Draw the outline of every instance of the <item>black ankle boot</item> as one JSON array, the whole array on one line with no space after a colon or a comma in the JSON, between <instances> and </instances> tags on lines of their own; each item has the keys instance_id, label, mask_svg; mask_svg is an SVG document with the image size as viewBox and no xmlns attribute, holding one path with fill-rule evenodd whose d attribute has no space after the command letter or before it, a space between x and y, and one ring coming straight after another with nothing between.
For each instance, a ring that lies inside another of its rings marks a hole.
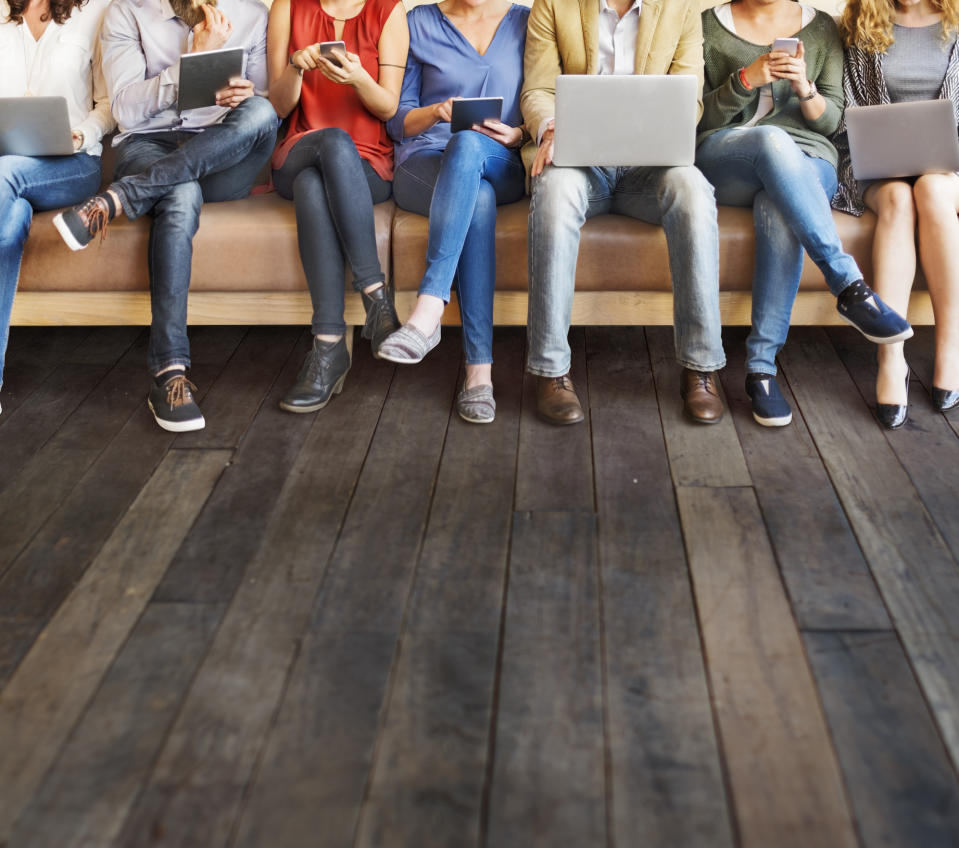
<instances>
[{"instance_id":1,"label":"black ankle boot","mask_svg":"<svg viewBox=\"0 0 959 848\"><path fill-rule=\"evenodd\" d=\"M379 349L383 341L392 333L401 328L395 308L392 290L386 284L368 293L361 293L364 307L366 311L366 321L362 331L362 337L371 340L371 346L374 357L379 358Z\"/></svg>"},{"instance_id":2,"label":"black ankle boot","mask_svg":"<svg viewBox=\"0 0 959 848\"><path fill-rule=\"evenodd\" d=\"M342 389L345 377L350 367L350 358L344 336L336 342L320 341L314 337L312 349L308 354L300 370L295 383L281 400L278 406L287 411L301 413L313 412L323 408L334 394L338 394Z\"/></svg>"}]
</instances>

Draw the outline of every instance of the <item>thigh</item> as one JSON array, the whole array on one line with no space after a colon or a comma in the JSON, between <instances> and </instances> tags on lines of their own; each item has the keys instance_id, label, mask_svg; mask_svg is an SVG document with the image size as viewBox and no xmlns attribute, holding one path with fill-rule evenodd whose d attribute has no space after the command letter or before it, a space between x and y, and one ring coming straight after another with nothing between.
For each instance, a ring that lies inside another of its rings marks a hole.
<instances>
[{"instance_id":1,"label":"thigh","mask_svg":"<svg viewBox=\"0 0 959 848\"><path fill-rule=\"evenodd\" d=\"M815 173L822 189L828 200L832 198L838 188L838 181L836 168L829 162L821 158L808 155L804 153Z\"/></svg>"},{"instance_id":2,"label":"thigh","mask_svg":"<svg viewBox=\"0 0 959 848\"><path fill-rule=\"evenodd\" d=\"M443 150L425 150L416 152L407 157L395 171L393 191L396 202L401 208L428 217L433 192L443 160Z\"/></svg>"},{"instance_id":3,"label":"thigh","mask_svg":"<svg viewBox=\"0 0 959 848\"><path fill-rule=\"evenodd\" d=\"M390 198L393 192L393 185L391 181L386 180L379 176L371 164L365 159L360 159L364 175L366 178L373 204L383 203Z\"/></svg>"},{"instance_id":4,"label":"thigh","mask_svg":"<svg viewBox=\"0 0 959 848\"><path fill-rule=\"evenodd\" d=\"M204 200L208 202L219 202L240 199L249 195L257 177L269 161L269 151L254 149L242 160L235 165L224 170L209 174L199 180Z\"/></svg>"},{"instance_id":5,"label":"thigh","mask_svg":"<svg viewBox=\"0 0 959 848\"><path fill-rule=\"evenodd\" d=\"M657 225L662 224L664 209L678 205L694 216L708 215L715 221L716 209L713 188L696 166L681 166L665 167L643 166L623 169L616 187L611 207L613 212Z\"/></svg>"},{"instance_id":6,"label":"thigh","mask_svg":"<svg viewBox=\"0 0 959 848\"><path fill-rule=\"evenodd\" d=\"M539 216L554 217L567 215L570 210L576 210L588 218L610 211L615 179L613 172L609 169L594 167L569 167L550 165L531 182L531 210Z\"/></svg>"},{"instance_id":7,"label":"thigh","mask_svg":"<svg viewBox=\"0 0 959 848\"><path fill-rule=\"evenodd\" d=\"M176 149L178 145L174 133L131 134L121 142L117 149L117 158L115 172L117 178L133 175L144 171L159 159Z\"/></svg>"},{"instance_id":8,"label":"thigh","mask_svg":"<svg viewBox=\"0 0 959 848\"><path fill-rule=\"evenodd\" d=\"M500 145L502 151L488 157L484 165L483 177L493 188L496 198L497 205L514 202L522 197L525 193L525 170L520 157L518 153L504 148Z\"/></svg>"},{"instance_id":9,"label":"thigh","mask_svg":"<svg viewBox=\"0 0 959 848\"><path fill-rule=\"evenodd\" d=\"M696 165L714 187L718 204L734 206L751 206L756 193L764 187L751 160L748 150L750 144L749 127L719 131L707 137L699 146L696 153Z\"/></svg>"},{"instance_id":10,"label":"thigh","mask_svg":"<svg viewBox=\"0 0 959 848\"><path fill-rule=\"evenodd\" d=\"M55 157L30 157L9 155L0 157L0 171L13 187L16 195L27 201L37 211L61 208L79 203L95 193L99 185L101 173L100 159L82 152L71 156Z\"/></svg>"}]
</instances>

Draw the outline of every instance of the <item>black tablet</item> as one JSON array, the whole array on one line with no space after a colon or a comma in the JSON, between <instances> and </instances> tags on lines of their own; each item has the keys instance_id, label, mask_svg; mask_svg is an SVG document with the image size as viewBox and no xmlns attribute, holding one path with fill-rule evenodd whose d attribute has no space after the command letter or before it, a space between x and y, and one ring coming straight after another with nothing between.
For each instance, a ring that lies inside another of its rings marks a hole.
<instances>
[{"instance_id":1,"label":"black tablet","mask_svg":"<svg viewBox=\"0 0 959 848\"><path fill-rule=\"evenodd\" d=\"M469 129L475 124L480 124L489 119L500 120L503 102L503 97L483 97L479 98L465 98L452 100L451 132L456 132Z\"/></svg>"},{"instance_id":2,"label":"black tablet","mask_svg":"<svg viewBox=\"0 0 959 848\"><path fill-rule=\"evenodd\" d=\"M217 91L227 86L231 78L242 76L244 61L244 49L238 47L184 54L180 60L180 73L177 104L177 111L181 112L191 109L216 105L215 95Z\"/></svg>"}]
</instances>

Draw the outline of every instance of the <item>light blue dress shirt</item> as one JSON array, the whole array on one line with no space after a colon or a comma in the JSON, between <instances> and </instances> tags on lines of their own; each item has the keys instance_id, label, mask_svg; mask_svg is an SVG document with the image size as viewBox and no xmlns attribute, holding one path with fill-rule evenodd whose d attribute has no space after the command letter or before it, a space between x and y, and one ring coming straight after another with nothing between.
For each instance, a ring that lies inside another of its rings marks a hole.
<instances>
[{"instance_id":1,"label":"light blue dress shirt","mask_svg":"<svg viewBox=\"0 0 959 848\"><path fill-rule=\"evenodd\" d=\"M485 54L481 55L435 4L416 6L407 16L410 33L410 47L397 113L387 124L387 130L395 142L395 163L397 167L411 154L420 150L445 149L451 136L449 122L440 122L421 134L408 138L403 137L403 122L411 109L440 102L452 97L503 97L502 121L511 126L521 126L523 122L519 100L523 77L523 60L529 8L515 4L510 7L500 24Z\"/></svg>"}]
</instances>

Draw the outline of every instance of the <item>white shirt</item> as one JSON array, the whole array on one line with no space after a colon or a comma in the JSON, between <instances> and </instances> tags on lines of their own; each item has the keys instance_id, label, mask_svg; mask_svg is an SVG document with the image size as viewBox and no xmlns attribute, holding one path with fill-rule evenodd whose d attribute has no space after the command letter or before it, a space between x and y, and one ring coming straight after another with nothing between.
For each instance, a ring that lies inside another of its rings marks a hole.
<instances>
[{"instance_id":1,"label":"white shirt","mask_svg":"<svg viewBox=\"0 0 959 848\"><path fill-rule=\"evenodd\" d=\"M104 19L101 38L103 69L114 115L121 130L114 139L114 145L130 134L172 130L200 130L221 121L229 110L225 107L212 106L178 113L176 109L180 56L191 49L193 38L192 29L175 15L168 0L114 0ZM265 94L267 88L266 41L267 6L257 0L218 0L217 8L224 13L232 25L232 32L224 47L243 47L246 55L245 76L252 81L257 94Z\"/></svg>"},{"instance_id":2,"label":"white shirt","mask_svg":"<svg viewBox=\"0 0 959 848\"><path fill-rule=\"evenodd\" d=\"M598 37L598 74L634 74L639 21L643 0L634 0L621 19L616 11L609 7L607 0L599 0ZM537 133L537 143L540 142L548 124L554 118L550 117L542 120Z\"/></svg>"},{"instance_id":3,"label":"white shirt","mask_svg":"<svg viewBox=\"0 0 959 848\"><path fill-rule=\"evenodd\" d=\"M39 40L35 40L26 23L17 24L9 19L9 7L6 0L0 0L0 64L0 96L8 97L37 96L62 96L66 99L70 124L74 131L82 132L84 140L82 150L91 155L100 155L102 149L101 138L114 127L99 61L98 38L102 20L111 0L91 0L79 9L74 8L69 18L62 24L50 21Z\"/></svg>"}]
</instances>

